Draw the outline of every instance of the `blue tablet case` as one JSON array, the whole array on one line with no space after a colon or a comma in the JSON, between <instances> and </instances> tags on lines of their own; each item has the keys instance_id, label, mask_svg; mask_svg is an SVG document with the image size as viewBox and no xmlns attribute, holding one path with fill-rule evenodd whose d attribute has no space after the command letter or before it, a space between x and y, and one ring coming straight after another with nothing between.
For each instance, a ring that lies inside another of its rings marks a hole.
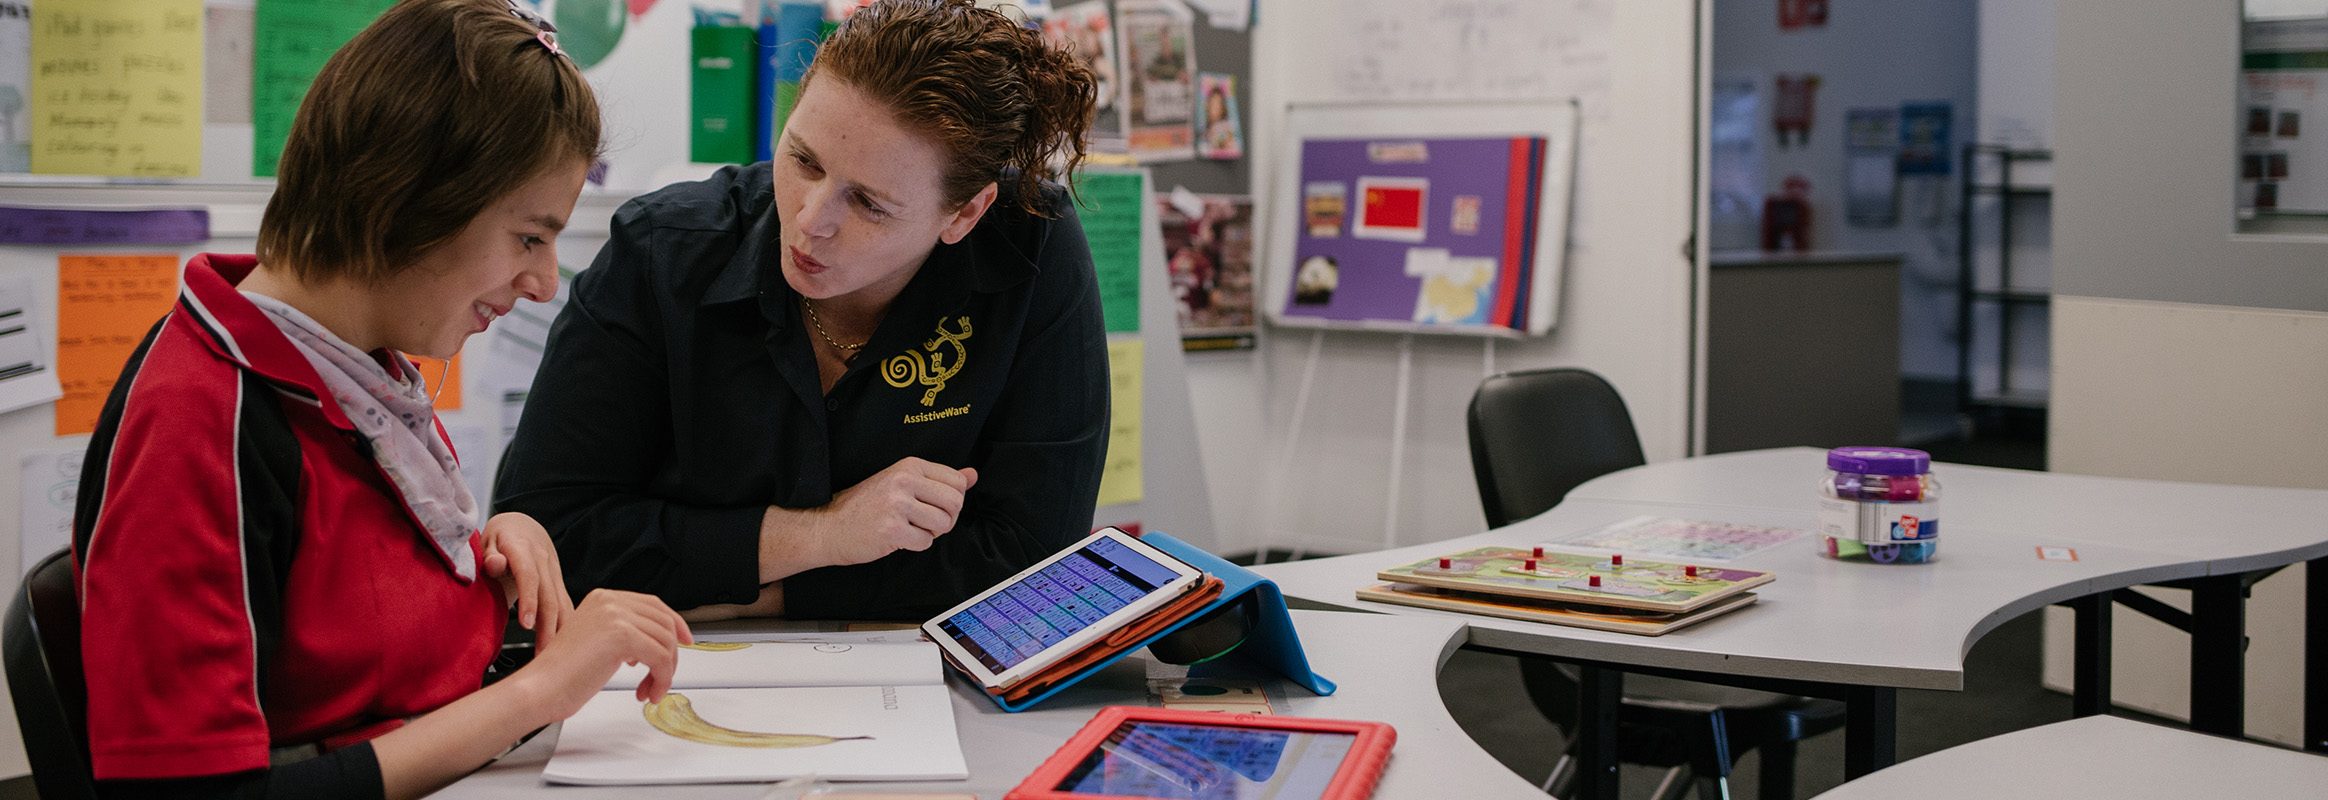
<instances>
[{"instance_id":1,"label":"blue tablet case","mask_svg":"<svg viewBox=\"0 0 2328 800\"><path fill-rule=\"evenodd\" d=\"M1230 656L1247 658L1269 668L1319 696L1331 695L1337 688L1334 683L1312 672L1292 623L1283 597L1276 584L1249 570L1159 532L1148 532L1139 539L1224 582L1220 596L1209 604L1112 657L1085 668L1045 690L1014 703L992 693L987 696L1008 713L1026 710L1165 636L1214 611L1247 598L1255 604L1256 620L1252 631Z\"/></svg>"}]
</instances>

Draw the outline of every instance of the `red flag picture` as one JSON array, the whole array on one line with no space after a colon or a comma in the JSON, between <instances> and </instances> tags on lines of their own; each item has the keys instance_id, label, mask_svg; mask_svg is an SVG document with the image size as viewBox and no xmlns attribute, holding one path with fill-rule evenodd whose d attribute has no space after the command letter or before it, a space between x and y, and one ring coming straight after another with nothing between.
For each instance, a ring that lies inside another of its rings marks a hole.
<instances>
[{"instance_id":1,"label":"red flag picture","mask_svg":"<svg viewBox=\"0 0 2328 800\"><path fill-rule=\"evenodd\" d=\"M1365 177L1356 181L1360 201L1352 235L1356 237L1421 243L1425 238L1425 221L1427 217L1428 180L1423 178Z\"/></svg>"}]
</instances>

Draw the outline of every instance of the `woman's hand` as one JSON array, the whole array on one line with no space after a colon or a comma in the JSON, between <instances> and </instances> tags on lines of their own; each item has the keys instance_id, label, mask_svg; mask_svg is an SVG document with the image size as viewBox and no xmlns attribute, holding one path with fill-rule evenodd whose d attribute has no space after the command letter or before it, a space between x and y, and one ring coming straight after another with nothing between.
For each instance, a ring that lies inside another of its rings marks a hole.
<instances>
[{"instance_id":1,"label":"woman's hand","mask_svg":"<svg viewBox=\"0 0 2328 800\"><path fill-rule=\"evenodd\" d=\"M761 581L772 582L808 569L870 562L899 550L926 551L936 538L954 529L968 492L978 479L975 468L957 469L909 456L839 493L825 506L798 513L773 508L763 521L761 556Z\"/></svg>"},{"instance_id":2,"label":"woman's hand","mask_svg":"<svg viewBox=\"0 0 2328 800\"><path fill-rule=\"evenodd\" d=\"M547 647L575 608L565 586L556 551L545 529L529 515L504 512L489 519L483 533L483 568L486 575L499 581L504 595L516 604L519 625L535 633L537 648Z\"/></svg>"},{"instance_id":3,"label":"woman's hand","mask_svg":"<svg viewBox=\"0 0 2328 800\"><path fill-rule=\"evenodd\" d=\"M671 685L678 645L693 643L691 632L679 615L654 596L600 588L590 593L568 617L555 646L537 649L536 658L508 679L533 688L533 697L550 713L552 722L570 716L601 689L619 667L629 664L645 664L650 672L634 693L640 701L660 700Z\"/></svg>"}]
</instances>

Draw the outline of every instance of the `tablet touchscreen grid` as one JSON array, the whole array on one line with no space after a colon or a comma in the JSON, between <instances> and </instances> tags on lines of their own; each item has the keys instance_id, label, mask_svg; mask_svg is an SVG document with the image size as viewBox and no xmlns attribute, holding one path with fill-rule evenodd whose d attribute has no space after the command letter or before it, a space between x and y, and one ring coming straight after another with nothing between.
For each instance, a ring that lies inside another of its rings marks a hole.
<instances>
[{"instance_id":1,"label":"tablet touchscreen grid","mask_svg":"<svg viewBox=\"0 0 2328 800\"><path fill-rule=\"evenodd\" d=\"M1178 575L1122 543L1099 538L1066 557L1052 563L942 622L939 628L993 673L1003 672L1149 594Z\"/></svg>"}]
</instances>

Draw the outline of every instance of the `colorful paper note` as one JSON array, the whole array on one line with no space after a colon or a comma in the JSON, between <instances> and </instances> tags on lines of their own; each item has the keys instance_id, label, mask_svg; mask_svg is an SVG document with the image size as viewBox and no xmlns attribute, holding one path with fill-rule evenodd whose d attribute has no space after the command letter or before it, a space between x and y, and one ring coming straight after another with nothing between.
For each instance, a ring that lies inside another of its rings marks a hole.
<instances>
[{"instance_id":1,"label":"colorful paper note","mask_svg":"<svg viewBox=\"0 0 2328 800\"><path fill-rule=\"evenodd\" d=\"M64 395L56 404L55 435L65 436L91 433L125 362L153 325L169 311L177 292L179 257L175 254L106 255L67 254L58 256L58 324L57 371Z\"/></svg>"},{"instance_id":2,"label":"colorful paper note","mask_svg":"<svg viewBox=\"0 0 2328 800\"><path fill-rule=\"evenodd\" d=\"M393 0L268 0L259 4L256 11L252 74L253 174L258 177L274 177L284 143L307 89L328 58L390 5Z\"/></svg>"},{"instance_id":3,"label":"colorful paper note","mask_svg":"<svg viewBox=\"0 0 2328 800\"><path fill-rule=\"evenodd\" d=\"M1144 498L1142 451L1142 424L1144 369L1144 344L1136 339L1109 341L1109 361L1111 377L1111 410L1109 444L1097 500L1099 506L1138 502Z\"/></svg>"},{"instance_id":4,"label":"colorful paper note","mask_svg":"<svg viewBox=\"0 0 2328 800\"><path fill-rule=\"evenodd\" d=\"M128 209L79 209L0 206L0 245L63 245L198 244L210 239L209 213L205 208Z\"/></svg>"},{"instance_id":5,"label":"colorful paper note","mask_svg":"<svg viewBox=\"0 0 2328 800\"><path fill-rule=\"evenodd\" d=\"M1107 332L1137 332L1140 328L1140 305L1141 219L1145 196L1145 175L1138 173L1116 172L1084 172L1076 179L1075 192L1076 207L1093 258Z\"/></svg>"},{"instance_id":6,"label":"colorful paper note","mask_svg":"<svg viewBox=\"0 0 2328 800\"><path fill-rule=\"evenodd\" d=\"M162 178L197 176L201 164L203 75L202 0L149 0L128 4L113 0L42 0L33 8L30 116L33 172Z\"/></svg>"}]
</instances>

